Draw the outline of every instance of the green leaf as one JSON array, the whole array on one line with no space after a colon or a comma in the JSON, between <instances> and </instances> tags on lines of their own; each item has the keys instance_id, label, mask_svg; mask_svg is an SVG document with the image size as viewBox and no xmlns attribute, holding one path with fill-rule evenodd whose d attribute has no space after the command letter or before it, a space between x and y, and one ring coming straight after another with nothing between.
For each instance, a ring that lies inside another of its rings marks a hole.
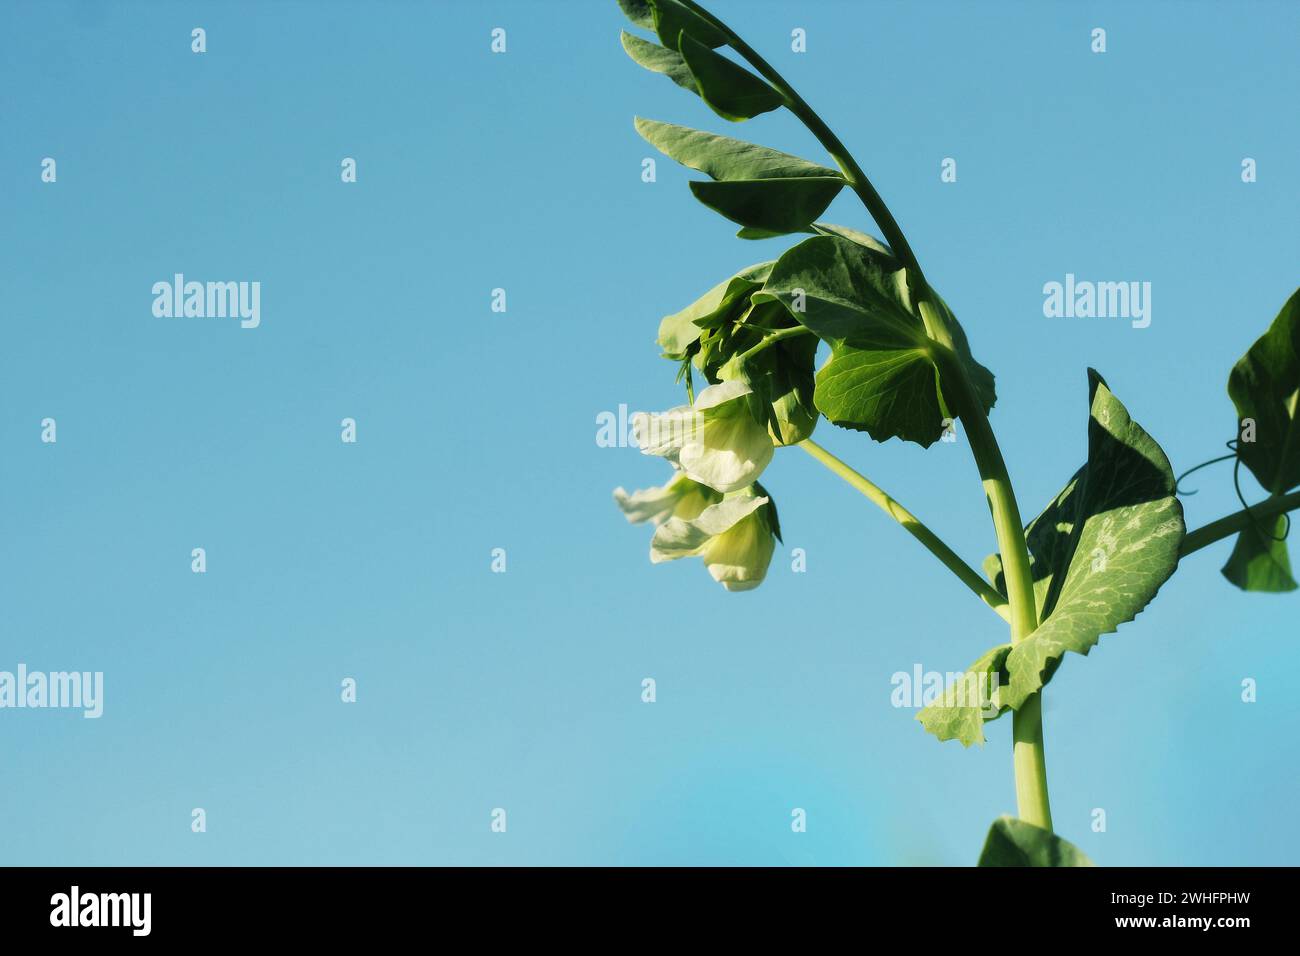
<instances>
[{"instance_id":1,"label":"green leaf","mask_svg":"<svg viewBox=\"0 0 1300 956\"><path fill-rule=\"evenodd\" d=\"M694 80L699 95L714 112L730 121L742 121L780 107L784 102L782 96L766 82L738 64L683 33L680 37L678 48Z\"/></svg>"},{"instance_id":2,"label":"green leaf","mask_svg":"<svg viewBox=\"0 0 1300 956\"><path fill-rule=\"evenodd\" d=\"M999 687L1003 681L1003 665L1011 649L1011 644L1003 644L992 649L978 659L954 682L949 685L941 697L921 710L916 717L928 731L942 741L957 739L966 747L985 742L983 724L1000 716L1008 709L1000 703Z\"/></svg>"},{"instance_id":3,"label":"green leaf","mask_svg":"<svg viewBox=\"0 0 1300 956\"><path fill-rule=\"evenodd\" d=\"M654 14L651 2L647 0L618 0L619 6L626 17L635 25L642 28L653 30L655 25Z\"/></svg>"},{"instance_id":4,"label":"green leaf","mask_svg":"<svg viewBox=\"0 0 1300 956\"><path fill-rule=\"evenodd\" d=\"M769 237L803 230L811 220L822 213L844 185L842 178L837 175L822 178L770 179L746 182L708 182L692 181L689 185L694 196L702 203L732 221L745 227L765 230Z\"/></svg>"},{"instance_id":5,"label":"green leaf","mask_svg":"<svg viewBox=\"0 0 1300 956\"><path fill-rule=\"evenodd\" d=\"M855 229L835 224L818 222L812 224L812 230L820 235L838 236L864 246L876 252L892 257L892 252L887 245L870 235Z\"/></svg>"},{"instance_id":6,"label":"green leaf","mask_svg":"<svg viewBox=\"0 0 1300 956\"><path fill-rule=\"evenodd\" d=\"M1265 489L1274 494L1282 494L1300 484L1300 425L1297 421L1297 410L1300 403L1300 292L1299 288L1288 300L1267 331L1234 366L1228 382L1228 392L1236 407L1239 421L1253 419L1255 424L1253 440L1240 440L1237 450L1239 457Z\"/></svg>"},{"instance_id":7,"label":"green leaf","mask_svg":"<svg viewBox=\"0 0 1300 956\"><path fill-rule=\"evenodd\" d=\"M1250 592L1279 593L1293 591L1298 587L1292 575L1286 542L1282 538L1288 528L1287 515L1278 515L1262 533L1260 527L1250 526L1241 532L1227 563L1222 569L1222 574L1241 590Z\"/></svg>"},{"instance_id":8,"label":"green leaf","mask_svg":"<svg viewBox=\"0 0 1300 956\"><path fill-rule=\"evenodd\" d=\"M705 46L713 48L726 45L728 41L724 33L694 12L674 0L647 0L654 12L654 28L664 46L671 48L677 48L679 36L684 32Z\"/></svg>"},{"instance_id":9,"label":"green leaf","mask_svg":"<svg viewBox=\"0 0 1300 956\"><path fill-rule=\"evenodd\" d=\"M755 240L772 238L789 234L787 231L775 231L754 227L744 227L736 232L737 238L749 240ZM789 230L802 232L811 230L799 229L801 230Z\"/></svg>"},{"instance_id":10,"label":"green leaf","mask_svg":"<svg viewBox=\"0 0 1300 956\"><path fill-rule=\"evenodd\" d=\"M666 75L680 86L698 94L698 89L691 71L680 54L624 31L620 34L623 48L634 61L646 69Z\"/></svg>"},{"instance_id":11,"label":"green leaf","mask_svg":"<svg viewBox=\"0 0 1300 956\"><path fill-rule=\"evenodd\" d=\"M783 302L794 317L832 347L831 358L816 376L815 406L834 424L867 432L879 442L895 436L927 446L942 436L945 419L951 417L939 389L935 357L940 347L928 338L922 320L913 312L905 272L891 256L838 235L809 238L790 249L778 260L762 291L754 296L754 302L773 297ZM970 373L976 377L979 367L970 359Z\"/></svg>"},{"instance_id":12,"label":"green leaf","mask_svg":"<svg viewBox=\"0 0 1300 956\"><path fill-rule=\"evenodd\" d=\"M1171 466L1160 446L1134 421L1097 372L1089 368L1090 416L1088 427L1088 459L1053 502L1025 528L1041 625L1026 639L1016 644L1004 662L1010 681L999 700L1016 710L1048 681L1067 650L1085 656L1101 637L1136 617L1175 570L1185 527ZM992 555L985 565L997 587L1005 593L1000 558Z\"/></svg>"},{"instance_id":13,"label":"green leaf","mask_svg":"<svg viewBox=\"0 0 1300 956\"><path fill-rule=\"evenodd\" d=\"M732 221L745 227L765 230L769 237L803 230L811 220L822 213L845 184L837 175L824 178L772 179L744 182L710 182L692 181L689 185L694 196L702 203Z\"/></svg>"},{"instance_id":14,"label":"green leaf","mask_svg":"<svg viewBox=\"0 0 1300 956\"><path fill-rule=\"evenodd\" d=\"M698 341L704 327L729 317L734 307L752 293L760 289L770 272L773 262L764 262L746 268L715 286L686 308L661 320L657 340L667 358L682 359L694 343Z\"/></svg>"},{"instance_id":15,"label":"green leaf","mask_svg":"<svg viewBox=\"0 0 1300 956\"><path fill-rule=\"evenodd\" d=\"M835 171L788 154L735 139L675 125L637 118L636 129L649 143L679 163L709 175L715 182L694 181L689 184L696 199L749 230L761 230L764 237L806 230L845 184L843 177Z\"/></svg>"},{"instance_id":16,"label":"green leaf","mask_svg":"<svg viewBox=\"0 0 1300 956\"><path fill-rule=\"evenodd\" d=\"M716 180L725 181L830 177L839 177L836 171L788 154L739 140L672 124L638 118L635 122L637 131L655 147L678 162L704 173Z\"/></svg>"},{"instance_id":17,"label":"green leaf","mask_svg":"<svg viewBox=\"0 0 1300 956\"><path fill-rule=\"evenodd\" d=\"M949 306L931 290L936 297L938 306L943 310L953 341L954 347L986 411L990 410L996 402L995 379L993 373L974 359L965 333ZM818 234L843 238L882 255L895 263L894 268L900 268L888 246L873 236L852 228L830 223L812 223L811 230ZM944 403L950 407L957 406L955 401L948 400Z\"/></svg>"},{"instance_id":18,"label":"green leaf","mask_svg":"<svg viewBox=\"0 0 1300 956\"><path fill-rule=\"evenodd\" d=\"M994 822L988 834L978 862L979 867L1090 867L1095 865L1079 848L1048 830L1008 816L1001 816Z\"/></svg>"}]
</instances>

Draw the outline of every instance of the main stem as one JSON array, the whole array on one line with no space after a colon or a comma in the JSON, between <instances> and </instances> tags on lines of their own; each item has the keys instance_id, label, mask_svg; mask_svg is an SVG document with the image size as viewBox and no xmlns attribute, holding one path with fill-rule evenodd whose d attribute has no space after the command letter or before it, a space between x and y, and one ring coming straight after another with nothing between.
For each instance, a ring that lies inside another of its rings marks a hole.
<instances>
[{"instance_id":1,"label":"main stem","mask_svg":"<svg viewBox=\"0 0 1300 956\"><path fill-rule=\"evenodd\" d=\"M948 380L956 380L962 393L962 420L965 425L989 505L1002 558L1004 577L1011 612L1010 629L1013 645L1027 638L1037 627L1037 612L1023 523L1006 466L983 406L953 352L946 350L942 358L949 366L958 366ZM1018 814L1022 820L1048 830L1053 829L1047 783L1040 691L1026 700L1012 715L1013 757Z\"/></svg>"},{"instance_id":2,"label":"main stem","mask_svg":"<svg viewBox=\"0 0 1300 956\"><path fill-rule=\"evenodd\" d=\"M893 253L906 270L913 296L929 335L937 344L935 360L941 364L941 377L957 391L958 412L965 425L990 509L1001 555L1011 616L1010 627L1012 643L1026 639L1037 626L1037 613L1022 522L1007 469L984 408L961 362L957 360L953 340L944 314L925 279L915 255L893 215L842 142L778 72L723 23L692 0L680 1L724 33L730 46L783 96L785 103L823 145L880 228ZM1019 818L1050 831L1051 818L1046 779L1040 696L1034 695L1013 716L1014 761Z\"/></svg>"}]
</instances>

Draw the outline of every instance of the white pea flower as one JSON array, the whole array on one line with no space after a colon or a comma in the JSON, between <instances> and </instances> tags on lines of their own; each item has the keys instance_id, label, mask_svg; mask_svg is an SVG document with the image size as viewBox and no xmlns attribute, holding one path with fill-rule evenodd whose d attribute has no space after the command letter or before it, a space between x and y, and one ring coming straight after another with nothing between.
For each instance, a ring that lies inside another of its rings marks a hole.
<instances>
[{"instance_id":1,"label":"white pea flower","mask_svg":"<svg viewBox=\"0 0 1300 956\"><path fill-rule=\"evenodd\" d=\"M757 587L764 580L774 549L774 509L768 497L755 492L752 486L727 495L722 501L707 507L694 518L672 517L657 528L651 543L651 562L656 563L696 555L701 556L710 574L729 591L742 591Z\"/></svg>"},{"instance_id":2,"label":"white pea flower","mask_svg":"<svg viewBox=\"0 0 1300 956\"><path fill-rule=\"evenodd\" d=\"M639 413L633 420L636 439L644 453L662 456L677 465L690 478L723 493L730 493L747 487L757 479L773 456L774 446L766 425L756 421L749 409L750 386L738 379L709 386L700 392L692 406L681 406L659 414Z\"/></svg>"},{"instance_id":3,"label":"white pea flower","mask_svg":"<svg viewBox=\"0 0 1300 956\"><path fill-rule=\"evenodd\" d=\"M652 522L656 527L673 517L688 519L696 518L706 507L721 500L722 495L712 489L689 478L679 470L665 485L628 493L622 486L614 490L614 498L630 523Z\"/></svg>"}]
</instances>

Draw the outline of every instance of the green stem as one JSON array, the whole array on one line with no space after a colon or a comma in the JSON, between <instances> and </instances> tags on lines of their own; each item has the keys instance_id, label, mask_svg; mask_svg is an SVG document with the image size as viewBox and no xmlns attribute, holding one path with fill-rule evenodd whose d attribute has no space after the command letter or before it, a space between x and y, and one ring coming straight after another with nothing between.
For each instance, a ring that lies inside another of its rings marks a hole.
<instances>
[{"instance_id":1,"label":"green stem","mask_svg":"<svg viewBox=\"0 0 1300 956\"><path fill-rule=\"evenodd\" d=\"M949 374L944 380L958 383L963 420L991 511L1001 557L1010 609L1010 630L1013 645L1027 638L1037 627L1037 610L1022 520L1006 465L982 404L953 352L943 349L939 357ZM1051 831L1052 823L1047 782L1040 693L1029 698L1012 716L1013 760L1019 817L1027 822Z\"/></svg>"},{"instance_id":2,"label":"green stem","mask_svg":"<svg viewBox=\"0 0 1300 956\"><path fill-rule=\"evenodd\" d=\"M801 325L791 327L770 332L758 343L738 356L741 363L774 344L784 339L802 335L813 334L811 330Z\"/></svg>"},{"instance_id":3,"label":"green stem","mask_svg":"<svg viewBox=\"0 0 1300 956\"><path fill-rule=\"evenodd\" d=\"M973 592L991 608L1005 618L1009 619L1008 603L1005 597L987 583L981 575L960 558L954 551L923 523L887 493L861 474L813 441L809 439L799 443L799 447L870 500L896 521L947 567Z\"/></svg>"},{"instance_id":4,"label":"green stem","mask_svg":"<svg viewBox=\"0 0 1300 956\"><path fill-rule=\"evenodd\" d=\"M1275 517L1280 514L1300 508L1300 490L1289 494L1273 496L1262 502L1214 521L1186 535L1180 548L1180 558L1191 554L1207 546L1248 528L1256 521Z\"/></svg>"},{"instance_id":5,"label":"green stem","mask_svg":"<svg viewBox=\"0 0 1300 956\"><path fill-rule=\"evenodd\" d=\"M1008 472L982 403L956 353L950 330L906 237L883 200L845 146L780 73L719 20L692 0L679 1L722 32L730 46L779 92L790 109L826 149L881 230L883 237L907 272L915 303L929 335L938 345L935 358L942 366L941 379L955 388L959 415L964 422L989 505L1003 564L1009 604L1012 643L1024 640L1037 626L1037 613L1022 522ZM1040 701L1036 695L1013 716L1014 761L1019 815L1023 820L1051 830L1051 818L1047 790Z\"/></svg>"}]
</instances>

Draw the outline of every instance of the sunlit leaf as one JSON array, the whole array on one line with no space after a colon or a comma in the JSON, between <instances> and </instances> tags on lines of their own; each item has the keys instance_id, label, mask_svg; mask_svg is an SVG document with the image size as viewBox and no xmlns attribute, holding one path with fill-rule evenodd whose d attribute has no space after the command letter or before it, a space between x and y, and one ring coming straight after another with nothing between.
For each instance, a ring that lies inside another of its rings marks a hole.
<instances>
[{"instance_id":1,"label":"sunlit leaf","mask_svg":"<svg viewBox=\"0 0 1300 956\"><path fill-rule=\"evenodd\" d=\"M1178 566L1178 550L1185 532L1181 503L1176 499L1174 474L1162 449L1129 415L1098 373L1089 369L1090 415L1088 426L1088 461L1071 479L1057 497L1026 529L1040 625L1030 636L1015 645L1004 663L1010 678L1000 700L1015 709L1047 682L1066 651L1086 655L1101 636L1134 619ZM1000 559L994 555L985 563L992 581L1005 593Z\"/></svg>"},{"instance_id":2,"label":"sunlit leaf","mask_svg":"<svg viewBox=\"0 0 1300 956\"><path fill-rule=\"evenodd\" d=\"M698 92L693 75L680 54L624 31L621 35L621 41L624 49L635 62L649 70L666 75L676 83L692 92Z\"/></svg>"},{"instance_id":3,"label":"sunlit leaf","mask_svg":"<svg viewBox=\"0 0 1300 956\"><path fill-rule=\"evenodd\" d=\"M957 738L965 747L986 742L982 724L999 716L1008 709L999 702L1004 662L1011 649L1011 644L1004 644L991 649L977 660L954 682L949 685L942 696L919 712L917 718L928 731L943 741Z\"/></svg>"}]
</instances>

